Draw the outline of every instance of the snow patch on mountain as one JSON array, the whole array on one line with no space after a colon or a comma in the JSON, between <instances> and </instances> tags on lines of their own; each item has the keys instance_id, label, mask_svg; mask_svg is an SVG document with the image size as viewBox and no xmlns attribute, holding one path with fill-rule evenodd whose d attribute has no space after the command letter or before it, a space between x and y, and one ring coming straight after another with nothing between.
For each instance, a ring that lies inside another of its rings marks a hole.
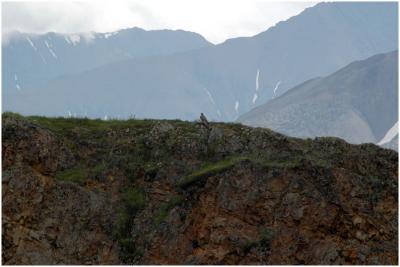
<instances>
[{"instance_id":1,"label":"snow patch on mountain","mask_svg":"<svg viewBox=\"0 0 400 267\"><path fill-rule=\"evenodd\" d=\"M64 40L69 44L71 44L71 42L67 36L64 36Z\"/></svg>"},{"instance_id":2,"label":"snow patch on mountain","mask_svg":"<svg viewBox=\"0 0 400 267\"><path fill-rule=\"evenodd\" d=\"M74 46L80 43L81 39L80 35L74 34L75 35L71 35L67 37L69 39L70 43L72 43Z\"/></svg>"},{"instance_id":3,"label":"snow patch on mountain","mask_svg":"<svg viewBox=\"0 0 400 267\"><path fill-rule=\"evenodd\" d=\"M259 89L259 76L260 72L258 68L256 76L256 91L260 90Z\"/></svg>"},{"instance_id":4,"label":"snow patch on mountain","mask_svg":"<svg viewBox=\"0 0 400 267\"><path fill-rule=\"evenodd\" d=\"M46 63L47 65L47 62L40 52L39 53L39 54L41 58L45 65Z\"/></svg>"},{"instance_id":5,"label":"snow patch on mountain","mask_svg":"<svg viewBox=\"0 0 400 267\"><path fill-rule=\"evenodd\" d=\"M47 64L46 60L44 58L40 52L39 52L31 39L27 36L26 39L32 48L36 51L38 51L39 55L44 63Z\"/></svg>"},{"instance_id":6,"label":"snow patch on mountain","mask_svg":"<svg viewBox=\"0 0 400 267\"><path fill-rule=\"evenodd\" d=\"M212 95L207 88L203 88L204 90L207 94L209 98L213 105L217 105L216 104L214 100Z\"/></svg>"},{"instance_id":7,"label":"snow patch on mountain","mask_svg":"<svg viewBox=\"0 0 400 267\"><path fill-rule=\"evenodd\" d=\"M235 109L236 113L239 113L239 103L238 99L235 103Z\"/></svg>"},{"instance_id":8,"label":"snow patch on mountain","mask_svg":"<svg viewBox=\"0 0 400 267\"><path fill-rule=\"evenodd\" d=\"M57 59L57 56L51 48L51 44L49 45L50 44L46 41L44 41L46 46L47 46L48 49L52 56Z\"/></svg>"},{"instance_id":9,"label":"snow patch on mountain","mask_svg":"<svg viewBox=\"0 0 400 267\"><path fill-rule=\"evenodd\" d=\"M53 57L57 59L57 55L55 53L52 49L49 49L49 50Z\"/></svg>"},{"instance_id":10,"label":"snow patch on mountain","mask_svg":"<svg viewBox=\"0 0 400 267\"><path fill-rule=\"evenodd\" d=\"M88 32L84 33L74 34L65 35L64 37L66 41L74 46L82 42L89 43L95 39L96 38L96 34L93 32Z\"/></svg>"},{"instance_id":11,"label":"snow patch on mountain","mask_svg":"<svg viewBox=\"0 0 400 267\"><path fill-rule=\"evenodd\" d=\"M68 110L68 116L66 117L75 118L77 117L77 113L72 113L72 112Z\"/></svg>"},{"instance_id":12,"label":"snow patch on mountain","mask_svg":"<svg viewBox=\"0 0 400 267\"><path fill-rule=\"evenodd\" d=\"M14 79L16 83L15 87L16 87L17 90L20 90L21 88L19 84L18 83L18 78L17 74L14 74Z\"/></svg>"},{"instance_id":13,"label":"snow patch on mountain","mask_svg":"<svg viewBox=\"0 0 400 267\"><path fill-rule=\"evenodd\" d=\"M381 145L382 145L389 142L397 135L399 131L398 130L398 120L388 131L382 139L376 144Z\"/></svg>"},{"instance_id":14,"label":"snow patch on mountain","mask_svg":"<svg viewBox=\"0 0 400 267\"><path fill-rule=\"evenodd\" d=\"M37 50L37 49L33 42L32 41L29 37L26 37L27 40L31 46L36 52Z\"/></svg>"},{"instance_id":15,"label":"snow patch on mountain","mask_svg":"<svg viewBox=\"0 0 400 267\"><path fill-rule=\"evenodd\" d=\"M259 94L255 93L252 100L252 102L254 105L258 97L258 95Z\"/></svg>"},{"instance_id":16,"label":"snow patch on mountain","mask_svg":"<svg viewBox=\"0 0 400 267\"><path fill-rule=\"evenodd\" d=\"M278 81L274 88L273 92L274 94L274 96L276 96L276 92L278 89L281 83L281 81Z\"/></svg>"},{"instance_id":17,"label":"snow patch on mountain","mask_svg":"<svg viewBox=\"0 0 400 267\"><path fill-rule=\"evenodd\" d=\"M112 36L118 34L118 31L114 32L112 32L106 33L104 34L104 38L107 39Z\"/></svg>"}]
</instances>

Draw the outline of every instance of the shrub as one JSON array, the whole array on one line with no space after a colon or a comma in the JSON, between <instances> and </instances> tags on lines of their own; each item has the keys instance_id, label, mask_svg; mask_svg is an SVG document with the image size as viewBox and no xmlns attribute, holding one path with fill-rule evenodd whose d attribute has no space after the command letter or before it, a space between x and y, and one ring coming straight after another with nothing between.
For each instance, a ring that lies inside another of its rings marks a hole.
<instances>
[{"instance_id":1,"label":"shrub","mask_svg":"<svg viewBox=\"0 0 400 267\"><path fill-rule=\"evenodd\" d=\"M136 246L135 240L132 238L122 238L118 240L119 248L119 257L123 263L134 263L135 258L139 257L143 255L143 250L142 250Z\"/></svg>"},{"instance_id":2,"label":"shrub","mask_svg":"<svg viewBox=\"0 0 400 267\"><path fill-rule=\"evenodd\" d=\"M259 241L261 245L268 246L272 240L273 238L273 232L268 228L263 228L260 232L260 234Z\"/></svg>"},{"instance_id":3,"label":"shrub","mask_svg":"<svg viewBox=\"0 0 400 267\"><path fill-rule=\"evenodd\" d=\"M159 168L160 165L154 162L150 162L146 164L145 164L144 168L145 174L151 178L152 180L157 175Z\"/></svg>"},{"instance_id":4,"label":"shrub","mask_svg":"<svg viewBox=\"0 0 400 267\"><path fill-rule=\"evenodd\" d=\"M145 206L145 196L143 191L135 188L127 188L124 193L123 191L122 199L125 205L127 211L129 215L133 215L144 208Z\"/></svg>"},{"instance_id":5,"label":"shrub","mask_svg":"<svg viewBox=\"0 0 400 267\"><path fill-rule=\"evenodd\" d=\"M181 196L178 195L171 197L168 202L162 205L158 211L154 218L154 225L157 226L164 220L172 209L176 206L183 202L184 198Z\"/></svg>"},{"instance_id":6,"label":"shrub","mask_svg":"<svg viewBox=\"0 0 400 267\"><path fill-rule=\"evenodd\" d=\"M259 233L259 238L258 236L257 240L247 240L243 246L243 251L246 255L253 247L264 247L268 248L273 238L273 232L268 228L263 228Z\"/></svg>"},{"instance_id":7,"label":"shrub","mask_svg":"<svg viewBox=\"0 0 400 267\"><path fill-rule=\"evenodd\" d=\"M106 164L102 163L97 165L90 170L90 175L96 179L100 181L102 181L106 178L104 174L107 168Z\"/></svg>"},{"instance_id":8,"label":"shrub","mask_svg":"<svg viewBox=\"0 0 400 267\"><path fill-rule=\"evenodd\" d=\"M8 118L14 117L15 118L20 119L24 118L23 116L18 113L6 111L7 112L3 112L2 115L3 119Z\"/></svg>"},{"instance_id":9,"label":"shrub","mask_svg":"<svg viewBox=\"0 0 400 267\"><path fill-rule=\"evenodd\" d=\"M133 188L128 188L123 192L122 196L122 200L124 205L122 211L119 215L117 233L116 233L119 246L119 255L122 262L127 263L133 263L134 259L143 254L143 251L137 247L134 239L131 235L131 229L135 215L141 210L145 207L145 195L143 191L139 189Z\"/></svg>"},{"instance_id":10,"label":"shrub","mask_svg":"<svg viewBox=\"0 0 400 267\"><path fill-rule=\"evenodd\" d=\"M55 179L63 181L66 181L76 183L82 186L83 185L85 184L87 177L87 173L85 169L79 167L75 167L77 168L69 169L56 173Z\"/></svg>"},{"instance_id":11,"label":"shrub","mask_svg":"<svg viewBox=\"0 0 400 267\"><path fill-rule=\"evenodd\" d=\"M246 157L238 156L232 158L226 159L213 164L208 163L204 165L199 169L191 174L182 179L178 184L178 186L182 188L186 188L195 183L201 178L217 174L225 171L231 168L236 164L240 162L249 159Z\"/></svg>"}]
</instances>

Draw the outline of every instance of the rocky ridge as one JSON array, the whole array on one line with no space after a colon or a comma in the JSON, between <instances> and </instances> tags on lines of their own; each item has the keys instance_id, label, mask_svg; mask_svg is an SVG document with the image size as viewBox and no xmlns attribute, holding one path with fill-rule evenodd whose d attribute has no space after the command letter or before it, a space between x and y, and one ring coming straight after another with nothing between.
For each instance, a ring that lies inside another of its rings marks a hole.
<instances>
[{"instance_id":1,"label":"rocky ridge","mask_svg":"<svg viewBox=\"0 0 400 267\"><path fill-rule=\"evenodd\" d=\"M11 113L3 113L2 139L3 249L2 264L398 264L398 202L398 154L392 150L380 148L372 144L351 145L338 138L295 139L278 134L267 129L252 128L236 124L211 123L208 130L194 122L145 120L109 121L69 118L24 117Z\"/></svg>"}]
</instances>

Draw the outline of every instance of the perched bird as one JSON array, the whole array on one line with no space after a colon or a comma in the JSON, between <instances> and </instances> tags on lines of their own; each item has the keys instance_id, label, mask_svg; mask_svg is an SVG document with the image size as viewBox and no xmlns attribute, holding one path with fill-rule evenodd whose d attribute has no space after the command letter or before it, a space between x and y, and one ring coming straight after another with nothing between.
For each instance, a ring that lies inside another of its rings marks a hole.
<instances>
[{"instance_id":1,"label":"perched bird","mask_svg":"<svg viewBox=\"0 0 400 267\"><path fill-rule=\"evenodd\" d=\"M208 125L208 121L206 117L202 112L200 116L200 121L203 123Z\"/></svg>"},{"instance_id":2,"label":"perched bird","mask_svg":"<svg viewBox=\"0 0 400 267\"><path fill-rule=\"evenodd\" d=\"M200 124L204 126L206 129L209 129L209 123L206 117L203 113L201 113L200 118Z\"/></svg>"}]
</instances>

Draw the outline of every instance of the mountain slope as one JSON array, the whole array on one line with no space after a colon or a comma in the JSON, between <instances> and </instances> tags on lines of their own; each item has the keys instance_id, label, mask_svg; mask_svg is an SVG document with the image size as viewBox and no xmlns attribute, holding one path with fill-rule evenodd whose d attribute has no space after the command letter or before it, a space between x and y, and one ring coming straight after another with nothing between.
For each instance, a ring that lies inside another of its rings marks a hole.
<instances>
[{"instance_id":1,"label":"mountain slope","mask_svg":"<svg viewBox=\"0 0 400 267\"><path fill-rule=\"evenodd\" d=\"M3 173L2 186L2 258L3 264L86 264L109 265L122 264L227 265L290 265L301 264L324 265L398 264L398 153L371 144L351 145L337 138L320 138L304 140L286 137L266 129L257 129L235 124L211 123L207 129L193 122L142 120L115 121L34 117L25 118L14 114L3 114L2 133Z\"/></svg>"},{"instance_id":2,"label":"mountain slope","mask_svg":"<svg viewBox=\"0 0 400 267\"><path fill-rule=\"evenodd\" d=\"M270 101L241 116L238 120L246 125L267 127L286 134L299 137L336 136L353 143L371 142L378 143L398 121L398 51L377 55L364 60L355 62L326 77L314 79L297 86L278 98Z\"/></svg>"},{"instance_id":3,"label":"mountain slope","mask_svg":"<svg viewBox=\"0 0 400 267\"><path fill-rule=\"evenodd\" d=\"M3 41L2 47L3 65L3 79L2 83L3 91L9 91L24 90L42 85L46 82L62 75L77 73L117 61L141 57L170 54L208 46L212 45L201 36L192 32L164 30L146 31L139 28L132 28L109 33L56 34L52 33L37 35L15 32L8 36L9 40Z\"/></svg>"},{"instance_id":4,"label":"mountain slope","mask_svg":"<svg viewBox=\"0 0 400 267\"><path fill-rule=\"evenodd\" d=\"M395 150L398 151L398 141L399 137L398 134L394 137L389 142L381 144L382 147Z\"/></svg>"},{"instance_id":5,"label":"mountain slope","mask_svg":"<svg viewBox=\"0 0 400 267\"><path fill-rule=\"evenodd\" d=\"M214 120L233 120L258 105L281 94L295 85L317 76L326 75L353 61L365 58L378 53L391 51L397 48L397 23L398 15L397 3L321 3L313 7L309 8L300 14L267 30L251 38L238 38L227 41L223 44L172 55L119 62L77 75L65 77L49 82L40 93L17 92L7 97L4 110L12 110L27 114L59 115L64 116L71 112L82 116L99 117L109 116L116 117L134 114L139 117L195 119L201 111ZM43 102L52 104L41 106Z\"/></svg>"}]
</instances>

